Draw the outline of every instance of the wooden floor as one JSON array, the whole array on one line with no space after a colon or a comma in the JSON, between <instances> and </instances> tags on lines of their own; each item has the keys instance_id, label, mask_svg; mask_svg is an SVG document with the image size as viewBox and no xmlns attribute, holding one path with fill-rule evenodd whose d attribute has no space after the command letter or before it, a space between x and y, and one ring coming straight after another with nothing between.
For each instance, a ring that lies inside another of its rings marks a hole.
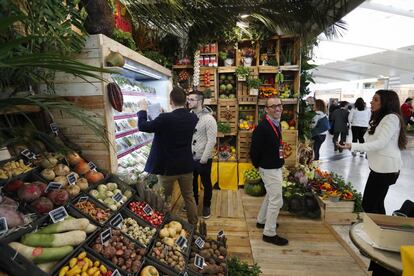
<instances>
[{"instance_id":1,"label":"wooden floor","mask_svg":"<svg viewBox=\"0 0 414 276\"><path fill-rule=\"evenodd\" d=\"M246 195L243 190L234 191L214 190L211 209L213 215L206 221L209 235L214 236L219 230L223 230L228 238L229 255L239 257L250 264L254 262L259 264L264 275L367 275L365 271L366 267L364 263L353 258L351 250L333 229L319 220L300 219L285 213L279 215L278 224L279 222L278 234L289 239L289 245L281 247L262 242L262 230L256 228L256 218L262 199ZM173 212L180 216L185 218L185 213L181 211L183 204L182 198L176 193L176 200L174 205ZM201 205L198 212L201 216Z\"/></svg>"}]
</instances>

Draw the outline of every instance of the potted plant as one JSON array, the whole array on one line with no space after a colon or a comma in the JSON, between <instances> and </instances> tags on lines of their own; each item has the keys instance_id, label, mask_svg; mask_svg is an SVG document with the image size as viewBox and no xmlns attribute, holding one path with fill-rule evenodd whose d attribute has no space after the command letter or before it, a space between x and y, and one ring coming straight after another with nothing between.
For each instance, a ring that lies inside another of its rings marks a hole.
<instances>
[{"instance_id":1,"label":"potted plant","mask_svg":"<svg viewBox=\"0 0 414 276\"><path fill-rule=\"evenodd\" d=\"M257 96L258 94L258 89L262 83L262 80L259 78L250 78L247 80L247 84L249 88L249 94L252 95Z\"/></svg>"},{"instance_id":2,"label":"potted plant","mask_svg":"<svg viewBox=\"0 0 414 276\"><path fill-rule=\"evenodd\" d=\"M236 76L238 77L238 81L246 81L250 75L250 69L246 67L242 66L238 66L235 71Z\"/></svg>"},{"instance_id":3,"label":"potted plant","mask_svg":"<svg viewBox=\"0 0 414 276\"><path fill-rule=\"evenodd\" d=\"M280 63L283 63L285 65L291 65L292 61L292 57L293 53L292 48L289 46L287 46L284 51L280 52L282 53L282 56L283 62Z\"/></svg>"},{"instance_id":4,"label":"potted plant","mask_svg":"<svg viewBox=\"0 0 414 276\"><path fill-rule=\"evenodd\" d=\"M234 62L234 50L230 49L228 49L224 51L220 51L219 54L220 58L224 61L224 66L233 66Z\"/></svg>"},{"instance_id":5,"label":"potted plant","mask_svg":"<svg viewBox=\"0 0 414 276\"><path fill-rule=\"evenodd\" d=\"M251 66L252 64L253 59L255 55L255 51L251 48L244 48L242 51L243 58L243 62L244 66Z\"/></svg>"}]
</instances>

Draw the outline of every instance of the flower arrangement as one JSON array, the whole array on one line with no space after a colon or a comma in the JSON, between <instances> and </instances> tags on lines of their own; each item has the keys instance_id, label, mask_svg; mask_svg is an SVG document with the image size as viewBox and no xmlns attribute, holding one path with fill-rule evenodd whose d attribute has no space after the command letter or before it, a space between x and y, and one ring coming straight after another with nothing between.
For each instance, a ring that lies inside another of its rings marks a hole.
<instances>
[{"instance_id":1,"label":"flower arrangement","mask_svg":"<svg viewBox=\"0 0 414 276\"><path fill-rule=\"evenodd\" d=\"M277 90L273 87L260 87L259 90L259 97L262 98L269 98L275 96L279 95L278 94Z\"/></svg>"},{"instance_id":2,"label":"flower arrangement","mask_svg":"<svg viewBox=\"0 0 414 276\"><path fill-rule=\"evenodd\" d=\"M242 50L242 56L245 57L252 57L252 59L255 55L255 51L251 48L245 48L243 49Z\"/></svg>"}]
</instances>

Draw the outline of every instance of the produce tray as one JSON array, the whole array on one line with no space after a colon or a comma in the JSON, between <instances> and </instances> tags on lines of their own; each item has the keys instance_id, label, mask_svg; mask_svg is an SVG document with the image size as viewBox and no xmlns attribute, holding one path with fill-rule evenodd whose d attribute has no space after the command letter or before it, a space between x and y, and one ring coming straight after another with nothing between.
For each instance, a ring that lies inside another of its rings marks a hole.
<instances>
[{"instance_id":1,"label":"produce tray","mask_svg":"<svg viewBox=\"0 0 414 276\"><path fill-rule=\"evenodd\" d=\"M178 221L182 226L189 234L187 241L187 248L185 254L188 258L189 257L191 249L192 240L193 236L195 230L193 225L192 225L186 221L177 216L170 213L168 213L163 222L160 228L161 229L167 224L172 221Z\"/></svg>"},{"instance_id":2,"label":"produce tray","mask_svg":"<svg viewBox=\"0 0 414 276\"><path fill-rule=\"evenodd\" d=\"M127 208L125 207L124 207L116 213L120 213L122 215L123 219L130 218L134 219L139 225L145 227L149 227L155 229L156 231L152 237L150 241L147 246L146 246L142 244L137 240L125 233L124 234L128 236L143 247L147 249L147 250L152 247L152 243L154 242L155 238L156 237L159 230L159 229L156 228L149 223L142 219L138 216L136 215ZM110 221L108 221L106 225L107 227L110 226L111 226ZM114 215L113 219L115 217Z\"/></svg>"},{"instance_id":3,"label":"produce tray","mask_svg":"<svg viewBox=\"0 0 414 276\"><path fill-rule=\"evenodd\" d=\"M152 223L147 221L142 217L140 216L130 209L129 205L130 203L135 201L138 202L144 202L146 203L143 199L135 195L135 196L132 197L128 204L125 205L126 209L130 212L134 214L134 215L138 217L142 220L151 225L151 226L156 228L159 229L162 225L167 216L168 215L161 212L158 212L164 215L163 220L158 226L153 225ZM154 207L153 210L155 210Z\"/></svg>"},{"instance_id":4,"label":"produce tray","mask_svg":"<svg viewBox=\"0 0 414 276\"><path fill-rule=\"evenodd\" d=\"M188 257L187 256L183 254L185 265L183 270L182 271L178 271L174 269L174 268L163 263L156 258L151 256L150 254L155 246L155 242L158 240L155 240L151 249L148 253L147 258L148 262L154 264L157 268L159 267L161 271L165 272L168 275L175 275L173 276L183 275L187 270Z\"/></svg>"},{"instance_id":5,"label":"produce tray","mask_svg":"<svg viewBox=\"0 0 414 276\"><path fill-rule=\"evenodd\" d=\"M104 225L113 217L115 213L108 208L92 197L86 194L81 193L76 197L69 203L69 209L73 209L72 208L83 216L87 218L91 221L95 223L95 225L103 226ZM87 201L89 201L94 204L98 207L108 212L109 212L109 216L107 220L101 223L79 209L75 207L75 205L79 200L82 197L88 197Z\"/></svg>"},{"instance_id":6,"label":"produce tray","mask_svg":"<svg viewBox=\"0 0 414 276\"><path fill-rule=\"evenodd\" d=\"M104 180L97 183L89 186L89 188L84 192L86 193L90 196L99 201L98 199L90 194L91 190L97 189L99 185L103 184L105 185L110 182L116 183L117 185L117 189L120 189L123 193L128 190L130 190L132 194L132 196L125 201L118 210L120 210L122 207L127 205L127 204L136 193L136 190L132 186L127 184L121 180L116 176L112 174L109 174ZM101 203L109 208L106 204L101 202Z\"/></svg>"},{"instance_id":7,"label":"produce tray","mask_svg":"<svg viewBox=\"0 0 414 276\"><path fill-rule=\"evenodd\" d=\"M47 275L43 271L38 268L35 264L27 260L26 258L19 254L16 254L15 250L9 247L6 243L0 242L0 267L2 271L7 273L10 275L23 275L38 276L42 276Z\"/></svg>"},{"instance_id":8,"label":"produce tray","mask_svg":"<svg viewBox=\"0 0 414 276\"><path fill-rule=\"evenodd\" d=\"M17 161L21 159L23 159L25 163L26 164L30 163L33 165L33 169L29 171L7 179L0 179L0 186L3 186L8 183L14 180L21 179L25 178L26 177L30 174L34 172L39 172L40 170L40 168L36 166L31 162L28 162L27 159L19 155L19 156L8 159L1 161L0 162L0 168L2 168L5 163L12 161Z\"/></svg>"},{"instance_id":9,"label":"produce tray","mask_svg":"<svg viewBox=\"0 0 414 276\"><path fill-rule=\"evenodd\" d=\"M77 257L80 253L84 251L87 253L87 257L93 261L93 262L98 261L102 264L106 266L107 268L113 272L116 268L109 262L104 258L100 256L97 256L91 252L91 249L85 246L80 246L82 247L79 247L57 264L53 270L52 269L51 275L55 276L58 275L61 268L67 265L69 265L69 262L73 257Z\"/></svg>"},{"instance_id":10,"label":"produce tray","mask_svg":"<svg viewBox=\"0 0 414 276\"><path fill-rule=\"evenodd\" d=\"M161 263L157 261L154 261L152 258L146 257L141 269L142 270L145 266L150 265L155 267L158 271L160 276L182 276L187 270L182 271L184 272L178 273L177 272L167 268L163 265L159 264ZM190 275L189 273L188 275Z\"/></svg>"},{"instance_id":11,"label":"produce tray","mask_svg":"<svg viewBox=\"0 0 414 276\"><path fill-rule=\"evenodd\" d=\"M52 223L50 216L46 215L37 220L30 224L30 227L25 228L20 231L8 236L0 241L0 246L2 250L0 250L0 259L6 260L2 256L3 251L6 252L12 252L10 256L8 254L7 260L12 259L16 256L18 256L21 264L28 267L35 267L37 271L38 269L40 274L35 274L38 275L48 275L40 270L35 264L28 260L8 246L9 243L15 241L20 241L23 235L33 232L40 228L44 227ZM97 230L87 235L85 241L78 245L74 246L74 250L78 249L88 242L95 232L99 231L99 225ZM71 210L67 208L67 211L69 215L75 218L84 218L84 216ZM55 268L62 265L62 262L68 257L64 257L63 259L57 262ZM10 263L6 263L6 268L10 267ZM25 275L36 275L29 272ZM11 275L23 275L25 274L17 274L12 273ZM72 253L68 255L69 257Z\"/></svg>"},{"instance_id":12,"label":"produce tray","mask_svg":"<svg viewBox=\"0 0 414 276\"><path fill-rule=\"evenodd\" d=\"M99 258L103 258L115 268L119 270L119 272L123 275L138 275L139 272L133 273L122 269L122 268L117 265L115 265L112 261L107 259L102 255L100 253L96 252L93 250L91 245L94 241L97 237L98 238L101 233L104 229L101 229L101 230L94 233L85 245L89 252ZM143 268L142 267L145 257L148 253L148 248L146 248L146 249L137 242L129 237L129 236L121 232L121 235L128 239L131 242L137 247L141 249L145 249L145 252L141 260L141 264L138 270L139 271Z\"/></svg>"}]
</instances>

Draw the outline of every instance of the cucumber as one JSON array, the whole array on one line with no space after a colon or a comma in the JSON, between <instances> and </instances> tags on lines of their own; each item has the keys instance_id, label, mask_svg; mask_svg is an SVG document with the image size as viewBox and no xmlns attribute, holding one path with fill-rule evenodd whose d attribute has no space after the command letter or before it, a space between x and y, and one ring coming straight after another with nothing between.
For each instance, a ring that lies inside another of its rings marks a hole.
<instances>
[{"instance_id":1,"label":"cucumber","mask_svg":"<svg viewBox=\"0 0 414 276\"><path fill-rule=\"evenodd\" d=\"M31 246L55 247L68 246L66 245L74 246L78 245L83 242L86 238L86 232L77 230L75 231L71 231L63 233L49 234L45 234L36 232L27 234L22 237L21 241L24 245Z\"/></svg>"},{"instance_id":2,"label":"cucumber","mask_svg":"<svg viewBox=\"0 0 414 276\"><path fill-rule=\"evenodd\" d=\"M55 233L59 233L74 230L85 230L89 224L89 220L85 218L75 219L76 218L72 218L70 219L66 219L63 221L57 223L51 224L37 231L37 233L48 234Z\"/></svg>"},{"instance_id":3,"label":"cucumber","mask_svg":"<svg viewBox=\"0 0 414 276\"><path fill-rule=\"evenodd\" d=\"M46 263L60 260L72 252L74 248L71 246L66 246L55 248L32 247L16 242L12 242L8 244L12 248L27 259L36 263Z\"/></svg>"}]
</instances>

